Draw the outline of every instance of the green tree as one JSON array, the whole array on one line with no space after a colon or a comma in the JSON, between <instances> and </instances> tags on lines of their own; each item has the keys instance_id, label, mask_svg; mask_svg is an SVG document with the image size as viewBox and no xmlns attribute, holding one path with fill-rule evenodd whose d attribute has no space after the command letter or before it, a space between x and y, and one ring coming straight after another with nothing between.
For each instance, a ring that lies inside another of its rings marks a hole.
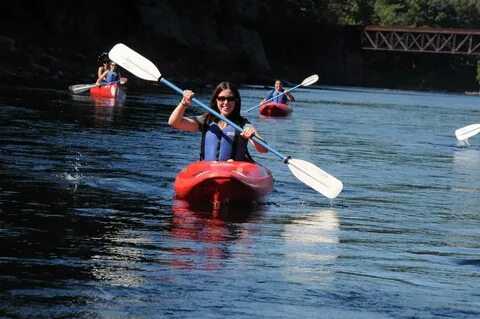
<instances>
[{"instance_id":1,"label":"green tree","mask_svg":"<svg viewBox=\"0 0 480 319\"><path fill-rule=\"evenodd\" d=\"M477 73L476 77L477 83L478 81L480 85L480 60L478 61L477 62Z\"/></svg>"},{"instance_id":2,"label":"green tree","mask_svg":"<svg viewBox=\"0 0 480 319\"><path fill-rule=\"evenodd\" d=\"M457 17L455 8L451 1L439 0L431 0L427 1L423 0L408 0L408 9L404 17L405 20L409 21L412 26L421 27L427 26L432 27L454 27L457 23L456 19Z\"/></svg>"},{"instance_id":3,"label":"green tree","mask_svg":"<svg viewBox=\"0 0 480 319\"><path fill-rule=\"evenodd\" d=\"M410 24L404 19L404 15L407 10L407 5L404 0L377 0L374 7L375 19L378 24L386 26L407 26Z\"/></svg>"},{"instance_id":4,"label":"green tree","mask_svg":"<svg viewBox=\"0 0 480 319\"><path fill-rule=\"evenodd\" d=\"M456 25L457 27L474 28L480 28L480 1L476 0L451 0L452 4L453 4L456 11L456 19L457 17Z\"/></svg>"},{"instance_id":5,"label":"green tree","mask_svg":"<svg viewBox=\"0 0 480 319\"><path fill-rule=\"evenodd\" d=\"M322 20L342 25L353 25L370 24L373 16L375 0L317 0L316 4Z\"/></svg>"},{"instance_id":6,"label":"green tree","mask_svg":"<svg viewBox=\"0 0 480 319\"><path fill-rule=\"evenodd\" d=\"M447 28L466 28L471 29L480 27L480 1L474 0L376 0L374 14L378 24L388 26L436 27Z\"/></svg>"},{"instance_id":7,"label":"green tree","mask_svg":"<svg viewBox=\"0 0 480 319\"><path fill-rule=\"evenodd\" d=\"M287 0L283 1L273 0L262 0L261 3L273 11L286 11L287 16L289 12L299 12L303 16L313 21L318 21L329 24L351 25L376 24L387 26L437 27L446 28L460 28L471 29L480 28L480 0Z\"/></svg>"}]
</instances>

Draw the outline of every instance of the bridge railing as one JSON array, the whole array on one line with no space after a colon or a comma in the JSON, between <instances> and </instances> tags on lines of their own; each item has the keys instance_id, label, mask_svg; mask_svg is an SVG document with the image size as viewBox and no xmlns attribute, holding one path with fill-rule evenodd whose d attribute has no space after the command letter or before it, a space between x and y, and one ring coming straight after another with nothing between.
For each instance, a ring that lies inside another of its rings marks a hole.
<instances>
[{"instance_id":1,"label":"bridge railing","mask_svg":"<svg viewBox=\"0 0 480 319\"><path fill-rule=\"evenodd\" d=\"M372 50L418 52L457 54L472 55L480 55L480 30L452 29L416 28L395 28L376 26L366 26L363 33L362 44L363 49Z\"/></svg>"}]
</instances>

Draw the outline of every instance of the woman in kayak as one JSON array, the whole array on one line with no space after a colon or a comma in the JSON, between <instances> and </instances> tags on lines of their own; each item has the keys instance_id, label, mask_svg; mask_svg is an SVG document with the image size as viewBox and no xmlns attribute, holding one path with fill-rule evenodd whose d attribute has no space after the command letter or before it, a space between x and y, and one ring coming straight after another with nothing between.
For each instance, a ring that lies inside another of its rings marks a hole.
<instances>
[{"instance_id":1,"label":"woman in kayak","mask_svg":"<svg viewBox=\"0 0 480 319\"><path fill-rule=\"evenodd\" d=\"M96 84L100 84L102 82L106 82L106 84L109 84L113 82L117 82L119 81L122 85L126 83L127 82L127 78L121 77L121 76L117 69L117 65L114 61L110 61L109 66L109 68L100 75L96 82Z\"/></svg>"},{"instance_id":2,"label":"woman in kayak","mask_svg":"<svg viewBox=\"0 0 480 319\"><path fill-rule=\"evenodd\" d=\"M288 92L284 93L283 84L281 80L277 79L275 82L274 86L275 88L269 92L267 96L261 103L265 103L265 101L269 101L273 103L289 104L287 103L289 102L294 102L295 100L294 96L290 93Z\"/></svg>"},{"instance_id":3,"label":"woman in kayak","mask_svg":"<svg viewBox=\"0 0 480 319\"><path fill-rule=\"evenodd\" d=\"M106 78L101 75L105 74L103 73L108 70L110 61L107 52L104 52L98 57L98 61L101 65L98 67L97 72L97 78L101 79L99 80L105 82L106 82Z\"/></svg>"},{"instance_id":4,"label":"woman in kayak","mask_svg":"<svg viewBox=\"0 0 480 319\"><path fill-rule=\"evenodd\" d=\"M248 151L247 146L249 138L252 145L260 152L265 154L268 150L250 138L254 136L261 138L259 134L250 122L245 118L240 115L241 107L241 100L238 89L234 84L227 82L222 82L215 89L212 94L209 107L221 114L244 129L240 134L232 127L214 115L208 112L198 116L192 117L185 117L184 114L187 107L191 104L194 93L188 89L183 92L183 98L171 115L168 122L172 127L186 131L200 131L202 134L202 138L200 154L200 160L217 161L237 160L242 161L253 161Z\"/></svg>"}]
</instances>

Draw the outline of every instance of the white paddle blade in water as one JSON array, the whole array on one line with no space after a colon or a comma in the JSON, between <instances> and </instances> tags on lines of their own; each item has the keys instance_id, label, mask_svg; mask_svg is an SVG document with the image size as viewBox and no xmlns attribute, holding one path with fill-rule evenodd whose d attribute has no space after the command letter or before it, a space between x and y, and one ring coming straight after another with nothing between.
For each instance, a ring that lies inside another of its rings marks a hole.
<instances>
[{"instance_id":1,"label":"white paddle blade in water","mask_svg":"<svg viewBox=\"0 0 480 319\"><path fill-rule=\"evenodd\" d=\"M109 58L128 71L138 77L145 80L152 81L157 81L161 76L160 72L156 66L150 61L125 45L121 43L119 43L112 48L109 53Z\"/></svg>"},{"instance_id":2,"label":"white paddle blade in water","mask_svg":"<svg viewBox=\"0 0 480 319\"><path fill-rule=\"evenodd\" d=\"M99 85L97 84L79 84L75 85L71 85L70 84L69 89L72 93L77 94L82 93L87 91L91 88L92 88Z\"/></svg>"},{"instance_id":3,"label":"white paddle blade in water","mask_svg":"<svg viewBox=\"0 0 480 319\"><path fill-rule=\"evenodd\" d=\"M289 159L287 164L292 173L301 181L312 188L318 192L331 199L335 198L339 195L343 188L343 184L342 182L311 163L303 160L297 159Z\"/></svg>"},{"instance_id":4,"label":"white paddle blade in water","mask_svg":"<svg viewBox=\"0 0 480 319\"><path fill-rule=\"evenodd\" d=\"M480 131L480 124L472 124L458 129L455 131L455 135L457 139L461 141L464 140L465 140L479 133Z\"/></svg>"}]
</instances>

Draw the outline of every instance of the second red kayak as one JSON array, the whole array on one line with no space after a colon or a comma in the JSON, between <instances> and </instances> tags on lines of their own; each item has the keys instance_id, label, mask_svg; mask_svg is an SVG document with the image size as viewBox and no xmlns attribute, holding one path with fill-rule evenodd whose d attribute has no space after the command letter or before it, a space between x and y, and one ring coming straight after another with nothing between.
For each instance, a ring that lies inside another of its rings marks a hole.
<instances>
[{"instance_id":1,"label":"second red kayak","mask_svg":"<svg viewBox=\"0 0 480 319\"><path fill-rule=\"evenodd\" d=\"M112 84L97 86L90 88L90 95L91 97L102 98L113 98L118 100L123 99L126 97L126 89L124 86L120 85L117 83L112 83Z\"/></svg>"},{"instance_id":2,"label":"second red kayak","mask_svg":"<svg viewBox=\"0 0 480 319\"><path fill-rule=\"evenodd\" d=\"M174 188L177 198L186 200L192 202L209 202L213 203L232 202L241 202L246 203L260 200L264 197L272 190L274 182L273 176L267 168L255 163L240 161L198 161L189 165L180 171L177 176L174 184Z\"/></svg>"},{"instance_id":3,"label":"second red kayak","mask_svg":"<svg viewBox=\"0 0 480 319\"><path fill-rule=\"evenodd\" d=\"M288 104L278 103L267 103L260 106L260 115L272 117L280 117L289 115L292 111L292 108L287 105Z\"/></svg>"}]
</instances>

